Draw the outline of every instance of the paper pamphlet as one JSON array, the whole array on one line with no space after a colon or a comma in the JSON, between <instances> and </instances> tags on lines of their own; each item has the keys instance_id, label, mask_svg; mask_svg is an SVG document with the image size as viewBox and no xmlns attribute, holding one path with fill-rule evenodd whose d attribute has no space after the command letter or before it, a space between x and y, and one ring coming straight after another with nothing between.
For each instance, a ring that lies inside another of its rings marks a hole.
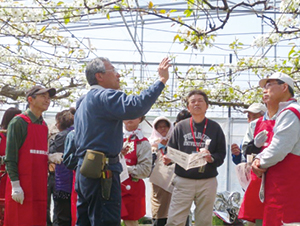
<instances>
[{"instance_id":1,"label":"paper pamphlet","mask_svg":"<svg viewBox=\"0 0 300 226\"><path fill-rule=\"evenodd\" d=\"M175 175L174 171L175 167L175 164L169 165L171 166L164 165L163 161L162 160L162 156L160 152L157 153L157 158L155 162L155 167L154 167L150 176L149 181L154 184L171 193L172 193L174 187L172 183L173 179Z\"/></svg>"},{"instance_id":2,"label":"paper pamphlet","mask_svg":"<svg viewBox=\"0 0 300 226\"><path fill-rule=\"evenodd\" d=\"M121 183L127 179L129 178L129 176L127 168L126 161L123 155L123 154L120 153L119 156L119 160L122 166L123 170L120 174L120 181Z\"/></svg>"},{"instance_id":3,"label":"paper pamphlet","mask_svg":"<svg viewBox=\"0 0 300 226\"><path fill-rule=\"evenodd\" d=\"M197 168L206 165L207 163L204 157L208 154L196 153L188 154L173 148L169 147L168 147L166 157L170 158L171 160L186 170L188 170L192 168Z\"/></svg>"}]
</instances>

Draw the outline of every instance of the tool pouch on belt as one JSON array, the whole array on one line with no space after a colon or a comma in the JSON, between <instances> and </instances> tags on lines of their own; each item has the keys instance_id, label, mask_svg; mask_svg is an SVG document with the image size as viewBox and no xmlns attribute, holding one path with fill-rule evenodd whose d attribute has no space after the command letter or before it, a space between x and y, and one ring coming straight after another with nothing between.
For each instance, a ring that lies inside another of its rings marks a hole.
<instances>
[{"instance_id":1,"label":"tool pouch on belt","mask_svg":"<svg viewBox=\"0 0 300 226\"><path fill-rule=\"evenodd\" d=\"M80 169L80 173L84 176L88 178L96 179L97 178L101 178L106 162L106 158L104 153L97 151L89 150L89 148L86 152L82 165Z\"/></svg>"},{"instance_id":2,"label":"tool pouch on belt","mask_svg":"<svg viewBox=\"0 0 300 226\"><path fill-rule=\"evenodd\" d=\"M102 195L103 199L108 200L109 200L111 192L112 180L112 172L111 170L107 170L105 166L105 170L103 171L103 175L101 179Z\"/></svg>"}]
</instances>

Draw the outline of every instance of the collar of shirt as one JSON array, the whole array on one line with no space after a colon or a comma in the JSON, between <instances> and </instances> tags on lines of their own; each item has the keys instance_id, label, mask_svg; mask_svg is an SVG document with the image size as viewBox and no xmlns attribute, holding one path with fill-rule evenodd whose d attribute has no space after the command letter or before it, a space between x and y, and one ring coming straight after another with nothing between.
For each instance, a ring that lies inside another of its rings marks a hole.
<instances>
[{"instance_id":1,"label":"collar of shirt","mask_svg":"<svg viewBox=\"0 0 300 226\"><path fill-rule=\"evenodd\" d=\"M266 111L263 117L263 121L270 120L275 120L277 116L277 112L275 115L274 114L272 118L269 118L268 114L267 113Z\"/></svg>"},{"instance_id":2,"label":"collar of shirt","mask_svg":"<svg viewBox=\"0 0 300 226\"><path fill-rule=\"evenodd\" d=\"M93 85L89 88L91 89L95 89L104 90L105 88L99 85Z\"/></svg>"},{"instance_id":3,"label":"collar of shirt","mask_svg":"<svg viewBox=\"0 0 300 226\"><path fill-rule=\"evenodd\" d=\"M279 108L277 113L275 114L277 115L285 108L292 103L297 102L297 100L293 98L289 99L288 101L282 102L279 103Z\"/></svg>"},{"instance_id":4,"label":"collar of shirt","mask_svg":"<svg viewBox=\"0 0 300 226\"><path fill-rule=\"evenodd\" d=\"M27 109L25 112L25 114L27 114L31 120L33 122L31 123L42 124L43 120L43 117L42 116L39 118L36 117L30 109Z\"/></svg>"},{"instance_id":5,"label":"collar of shirt","mask_svg":"<svg viewBox=\"0 0 300 226\"><path fill-rule=\"evenodd\" d=\"M136 135L137 137L137 138L141 140L144 136L140 128L137 129L133 131L127 131L124 127L124 133L123 137L126 138L130 137L132 135Z\"/></svg>"},{"instance_id":6,"label":"collar of shirt","mask_svg":"<svg viewBox=\"0 0 300 226\"><path fill-rule=\"evenodd\" d=\"M167 146L160 143L158 145L158 149L165 149Z\"/></svg>"}]
</instances>

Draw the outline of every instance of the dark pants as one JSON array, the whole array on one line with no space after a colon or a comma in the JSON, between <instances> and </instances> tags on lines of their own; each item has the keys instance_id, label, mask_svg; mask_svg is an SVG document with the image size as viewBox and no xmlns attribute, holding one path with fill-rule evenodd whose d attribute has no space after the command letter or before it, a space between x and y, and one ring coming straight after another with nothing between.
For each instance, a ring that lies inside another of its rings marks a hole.
<instances>
[{"instance_id":1,"label":"dark pants","mask_svg":"<svg viewBox=\"0 0 300 226\"><path fill-rule=\"evenodd\" d=\"M78 195L77 206L77 219L76 226L120 226L121 218L121 193L119 173L113 172L111 189L109 201L102 198L102 192L101 179L90 179L83 176L80 172L80 165L79 165L76 172L76 181L75 188Z\"/></svg>"},{"instance_id":2,"label":"dark pants","mask_svg":"<svg viewBox=\"0 0 300 226\"><path fill-rule=\"evenodd\" d=\"M53 194L55 187L55 173L53 172L54 173L49 173L48 179L47 190L47 226L51 226L56 224L56 216L54 212L53 213L53 223L51 220L51 216L50 218L51 212L51 195Z\"/></svg>"},{"instance_id":3,"label":"dark pants","mask_svg":"<svg viewBox=\"0 0 300 226\"><path fill-rule=\"evenodd\" d=\"M153 219L153 222L152 226L165 226L165 225L167 222L167 218L163 218L159 219Z\"/></svg>"},{"instance_id":4,"label":"dark pants","mask_svg":"<svg viewBox=\"0 0 300 226\"><path fill-rule=\"evenodd\" d=\"M71 226L72 221L71 210L71 199L56 199L58 200L54 200L55 209L55 213L57 218L57 225L60 226Z\"/></svg>"},{"instance_id":5,"label":"dark pants","mask_svg":"<svg viewBox=\"0 0 300 226\"><path fill-rule=\"evenodd\" d=\"M152 226L165 226L167 222L167 218L163 218L159 219L152 219ZM189 222L189 217L188 215L187 220L185 226L189 226L190 225Z\"/></svg>"}]
</instances>

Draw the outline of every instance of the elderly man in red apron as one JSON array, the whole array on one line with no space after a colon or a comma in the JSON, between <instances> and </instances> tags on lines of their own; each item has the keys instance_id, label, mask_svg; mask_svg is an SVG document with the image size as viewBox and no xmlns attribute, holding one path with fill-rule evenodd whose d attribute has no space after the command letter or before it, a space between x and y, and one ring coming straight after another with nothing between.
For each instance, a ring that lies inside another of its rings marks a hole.
<instances>
[{"instance_id":1,"label":"elderly man in red apron","mask_svg":"<svg viewBox=\"0 0 300 226\"><path fill-rule=\"evenodd\" d=\"M50 98L56 94L56 90L52 88L48 89L38 86L34 86L28 91L26 96L29 108L22 114L15 116L9 125L7 132L6 163L6 167L9 177L6 188L5 216L4 223L7 226L46 226L47 198L47 177L48 159L57 164L61 159L61 155L48 155L48 144L47 140L48 134L48 128L42 117L42 113L47 110L50 104Z\"/></svg>"},{"instance_id":2,"label":"elderly man in red apron","mask_svg":"<svg viewBox=\"0 0 300 226\"><path fill-rule=\"evenodd\" d=\"M253 172L260 178L265 174L265 184L263 196L264 200L263 219L263 226L280 226L286 223L291 223L300 222L300 191L299 193L300 180L300 106L293 97L294 93L293 91L294 85L293 81L290 76L280 73L275 73L269 78L260 80L259 84L263 89L263 99L270 102L278 102L279 106L276 115L277 115L273 131L274 135L269 146L264 149L260 154L258 154L252 165Z\"/></svg>"}]
</instances>

